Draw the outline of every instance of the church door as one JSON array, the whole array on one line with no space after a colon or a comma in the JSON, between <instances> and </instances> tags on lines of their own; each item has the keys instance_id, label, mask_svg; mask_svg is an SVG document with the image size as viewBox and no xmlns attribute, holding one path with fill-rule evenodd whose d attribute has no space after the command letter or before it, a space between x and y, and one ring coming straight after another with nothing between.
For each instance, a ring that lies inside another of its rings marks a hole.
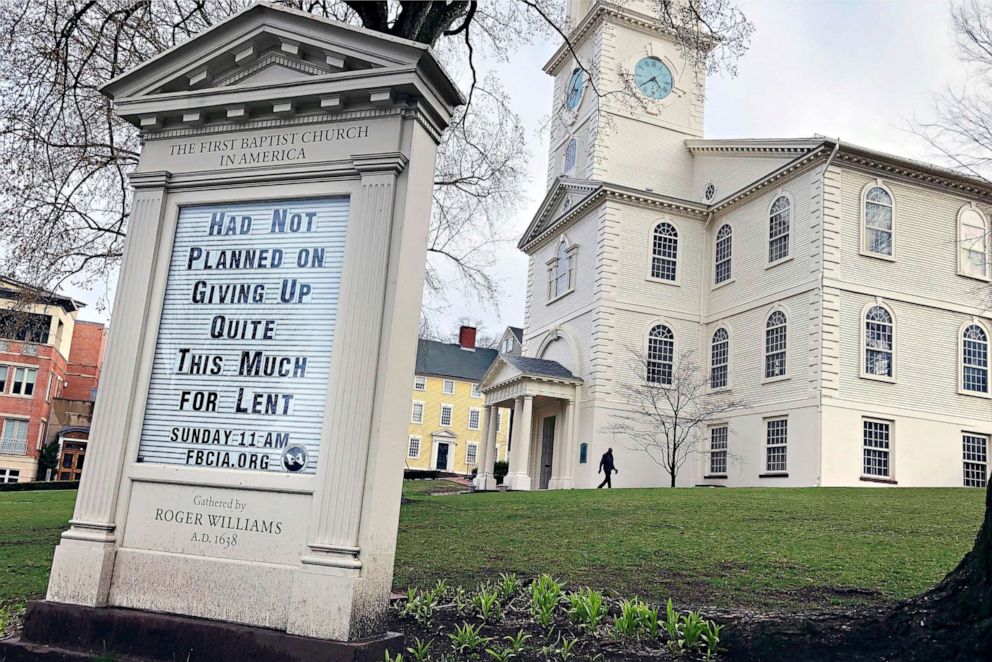
<instances>
[{"instance_id":1,"label":"church door","mask_svg":"<svg viewBox=\"0 0 992 662\"><path fill-rule=\"evenodd\" d=\"M552 465L556 420L556 416L550 416L543 419L542 440L540 463L540 476L539 489L548 489L549 484L552 473Z\"/></svg>"}]
</instances>

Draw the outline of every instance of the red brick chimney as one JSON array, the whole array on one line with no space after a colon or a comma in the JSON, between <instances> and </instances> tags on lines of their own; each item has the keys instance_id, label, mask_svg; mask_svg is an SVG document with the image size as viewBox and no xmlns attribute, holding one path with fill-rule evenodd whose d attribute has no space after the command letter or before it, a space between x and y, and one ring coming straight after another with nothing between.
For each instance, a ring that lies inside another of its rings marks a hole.
<instances>
[{"instance_id":1,"label":"red brick chimney","mask_svg":"<svg viewBox=\"0 0 992 662\"><path fill-rule=\"evenodd\" d=\"M476 338L477 330L474 326L460 326L459 335L459 343L462 349L474 351L476 344Z\"/></svg>"}]
</instances>

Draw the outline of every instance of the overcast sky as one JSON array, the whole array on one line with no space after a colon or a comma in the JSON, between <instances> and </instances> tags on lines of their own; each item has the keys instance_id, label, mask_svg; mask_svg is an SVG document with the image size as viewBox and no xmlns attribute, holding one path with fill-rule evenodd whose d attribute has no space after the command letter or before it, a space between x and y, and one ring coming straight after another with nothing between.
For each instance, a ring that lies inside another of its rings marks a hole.
<instances>
[{"instance_id":1,"label":"overcast sky","mask_svg":"<svg viewBox=\"0 0 992 662\"><path fill-rule=\"evenodd\" d=\"M931 155L907 129L914 118L927 118L932 106L932 94L963 82L964 72L955 55L947 1L830 2L755 0L742 2L745 12L756 28L749 51L739 63L737 78L711 77L708 82L705 123L705 138L799 137L819 133L888 152L927 160ZM508 64L496 66L532 139L529 185L521 191L523 210L513 225L513 235L519 237L546 191L547 137L541 130L551 109L551 79L540 70L556 47L555 42L520 50ZM481 321L486 332L499 333L506 324L523 324L527 259L512 243L506 245L496 271L504 292L499 310L483 310L473 301L452 301L438 323L453 329L463 315ZM107 313L91 306L83 310L81 318L106 321ZM68 291L85 302L92 302L103 287L90 292Z\"/></svg>"}]
</instances>

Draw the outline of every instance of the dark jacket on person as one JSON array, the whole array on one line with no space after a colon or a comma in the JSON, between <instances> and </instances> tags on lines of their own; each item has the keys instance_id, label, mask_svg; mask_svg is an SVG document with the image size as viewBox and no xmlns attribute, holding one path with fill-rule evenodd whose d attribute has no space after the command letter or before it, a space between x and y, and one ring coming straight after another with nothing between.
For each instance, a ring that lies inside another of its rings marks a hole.
<instances>
[{"instance_id":1,"label":"dark jacket on person","mask_svg":"<svg viewBox=\"0 0 992 662\"><path fill-rule=\"evenodd\" d=\"M607 451L602 457L600 462L599 471L601 472L606 471L604 472L610 473L615 472L614 458L613 457L612 451Z\"/></svg>"}]
</instances>

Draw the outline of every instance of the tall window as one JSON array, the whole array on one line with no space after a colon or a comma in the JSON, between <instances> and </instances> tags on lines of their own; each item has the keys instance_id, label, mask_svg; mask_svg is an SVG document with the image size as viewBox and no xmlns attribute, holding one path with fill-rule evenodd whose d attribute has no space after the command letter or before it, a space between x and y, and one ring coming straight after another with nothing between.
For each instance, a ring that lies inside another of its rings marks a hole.
<instances>
[{"instance_id":1,"label":"tall window","mask_svg":"<svg viewBox=\"0 0 992 662\"><path fill-rule=\"evenodd\" d=\"M442 404L440 408L440 425L443 427L450 427L452 423L452 414L453 410L452 405Z\"/></svg>"},{"instance_id":2,"label":"tall window","mask_svg":"<svg viewBox=\"0 0 992 662\"><path fill-rule=\"evenodd\" d=\"M963 474L965 487L986 487L988 474L988 450L989 436L966 433L963 436Z\"/></svg>"},{"instance_id":3,"label":"tall window","mask_svg":"<svg viewBox=\"0 0 992 662\"><path fill-rule=\"evenodd\" d=\"M8 380L9 370L10 370L8 366L0 366L0 394L6 393L6 388Z\"/></svg>"},{"instance_id":4,"label":"tall window","mask_svg":"<svg viewBox=\"0 0 992 662\"><path fill-rule=\"evenodd\" d=\"M893 322L890 313L883 306L872 306L865 315L864 341L865 345L865 363L864 370L867 375L889 377L893 377Z\"/></svg>"},{"instance_id":5,"label":"tall window","mask_svg":"<svg viewBox=\"0 0 992 662\"><path fill-rule=\"evenodd\" d=\"M657 325L650 330L648 341L647 372L647 382L657 384L668 385L672 384L674 351L674 334L667 326Z\"/></svg>"},{"instance_id":6,"label":"tall window","mask_svg":"<svg viewBox=\"0 0 992 662\"><path fill-rule=\"evenodd\" d=\"M657 279L676 282L677 272L678 235L676 228L668 222L662 222L655 227L653 235L653 242L651 276Z\"/></svg>"},{"instance_id":7,"label":"tall window","mask_svg":"<svg viewBox=\"0 0 992 662\"><path fill-rule=\"evenodd\" d=\"M567 175L571 174L574 170L576 162L577 148L577 143L575 138L571 138L566 147L563 172Z\"/></svg>"},{"instance_id":8,"label":"tall window","mask_svg":"<svg viewBox=\"0 0 992 662\"><path fill-rule=\"evenodd\" d=\"M474 382L471 386L471 396L474 398L480 398L481 394L479 390L479 384Z\"/></svg>"},{"instance_id":9,"label":"tall window","mask_svg":"<svg viewBox=\"0 0 992 662\"><path fill-rule=\"evenodd\" d=\"M715 259L715 283L719 284L730 280L732 273L732 229L729 225L725 224L719 230L716 236Z\"/></svg>"},{"instance_id":10,"label":"tall window","mask_svg":"<svg viewBox=\"0 0 992 662\"><path fill-rule=\"evenodd\" d=\"M871 477L882 477L887 478L891 477L891 464L890 459L892 422L866 419L863 422L863 475Z\"/></svg>"},{"instance_id":11,"label":"tall window","mask_svg":"<svg viewBox=\"0 0 992 662\"><path fill-rule=\"evenodd\" d=\"M772 378L786 375L787 367L787 320L785 314L781 311L774 311L768 318L766 322L765 347L765 378Z\"/></svg>"},{"instance_id":12,"label":"tall window","mask_svg":"<svg viewBox=\"0 0 992 662\"><path fill-rule=\"evenodd\" d=\"M476 408L469 408L469 414L468 425L469 429L476 430L480 429L481 425L481 411Z\"/></svg>"},{"instance_id":13,"label":"tall window","mask_svg":"<svg viewBox=\"0 0 992 662\"><path fill-rule=\"evenodd\" d=\"M554 299L571 291L574 286L575 252L575 247L569 248L563 238L559 243L556 256L548 262L548 300Z\"/></svg>"},{"instance_id":14,"label":"tall window","mask_svg":"<svg viewBox=\"0 0 992 662\"><path fill-rule=\"evenodd\" d=\"M710 428L710 462L709 473L712 475L725 475L727 471L728 426L724 425Z\"/></svg>"},{"instance_id":15,"label":"tall window","mask_svg":"<svg viewBox=\"0 0 992 662\"><path fill-rule=\"evenodd\" d=\"M424 407L424 403L419 401L414 401L412 404L411 418L411 422L419 424L423 423Z\"/></svg>"},{"instance_id":16,"label":"tall window","mask_svg":"<svg viewBox=\"0 0 992 662\"><path fill-rule=\"evenodd\" d=\"M408 458L413 459L418 459L420 455L420 449L421 437L410 436L408 444Z\"/></svg>"},{"instance_id":17,"label":"tall window","mask_svg":"<svg viewBox=\"0 0 992 662\"><path fill-rule=\"evenodd\" d=\"M766 421L766 472L787 472L788 419L772 419Z\"/></svg>"},{"instance_id":18,"label":"tall window","mask_svg":"<svg viewBox=\"0 0 992 662\"><path fill-rule=\"evenodd\" d=\"M989 278L988 261L989 229L985 217L974 208L968 207L961 211L959 218L960 266L960 272L964 275L982 278Z\"/></svg>"},{"instance_id":19,"label":"tall window","mask_svg":"<svg viewBox=\"0 0 992 662\"><path fill-rule=\"evenodd\" d=\"M773 203L770 209L768 263L774 263L789 256L791 204L789 198L785 196L780 196Z\"/></svg>"},{"instance_id":20,"label":"tall window","mask_svg":"<svg viewBox=\"0 0 992 662\"><path fill-rule=\"evenodd\" d=\"M477 464L478 449L478 445L475 443L468 443L466 446L466 464Z\"/></svg>"},{"instance_id":21,"label":"tall window","mask_svg":"<svg viewBox=\"0 0 992 662\"><path fill-rule=\"evenodd\" d=\"M453 394L455 387L453 380L443 380L442 390L444 394Z\"/></svg>"},{"instance_id":22,"label":"tall window","mask_svg":"<svg viewBox=\"0 0 992 662\"><path fill-rule=\"evenodd\" d=\"M720 328L713 334L711 345L711 371L710 376L711 388L722 388L728 386L729 342L729 335L726 329Z\"/></svg>"},{"instance_id":23,"label":"tall window","mask_svg":"<svg viewBox=\"0 0 992 662\"><path fill-rule=\"evenodd\" d=\"M962 384L963 390L972 392L989 393L989 345L988 336L984 328L977 324L971 324L964 331L962 341Z\"/></svg>"},{"instance_id":24,"label":"tall window","mask_svg":"<svg viewBox=\"0 0 992 662\"><path fill-rule=\"evenodd\" d=\"M414 383L414 390L419 391L426 391L426 377L421 375L416 375Z\"/></svg>"},{"instance_id":25,"label":"tall window","mask_svg":"<svg viewBox=\"0 0 992 662\"><path fill-rule=\"evenodd\" d=\"M27 449L27 441L28 421L23 419L17 419L7 418L3 420L2 438L0 436L0 453L9 454L20 455L25 453Z\"/></svg>"},{"instance_id":26,"label":"tall window","mask_svg":"<svg viewBox=\"0 0 992 662\"><path fill-rule=\"evenodd\" d=\"M864 250L870 253L886 256L893 256L893 200L891 194L884 188L877 186L868 190L865 195L864 206Z\"/></svg>"},{"instance_id":27,"label":"tall window","mask_svg":"<svg viewBox=\"0 0 992 662\"><path fill-rule=\"evenodd\" d=\"M11 389L12 395L20 395L29 396L33 394L38 370L33 368L27 368L19 367L14 369L14 376Z\"/></svg>"}]
</instances>

